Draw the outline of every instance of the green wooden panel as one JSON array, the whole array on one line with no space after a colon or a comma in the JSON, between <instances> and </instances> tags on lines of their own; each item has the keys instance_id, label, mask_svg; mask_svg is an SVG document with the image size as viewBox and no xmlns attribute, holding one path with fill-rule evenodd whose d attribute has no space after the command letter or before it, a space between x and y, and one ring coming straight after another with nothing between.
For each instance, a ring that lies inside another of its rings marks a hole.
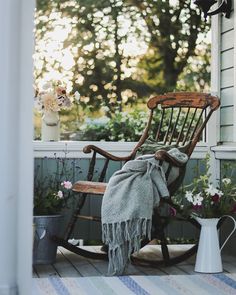
<instances>
[{"instance_id":1,"label":"green wooden panel","mask_svg":"<svg viewBox=\"0 0 236 295\"><path fill-rule=\"evenodd\" d=\"M81 180L86 180L87 178L89 163L89 159L80 158L78 159L74 159L74 182ZM89 223L84 220L78 219L78 221L74 229L74 231L72 235L73 238L88 239L89 233ZM88 200L87 199L81 211L82 216L83 215L89 215L90 213L90 204ZM71 207L75 209L77 203L80 196L79 194L75 194L75 198L74 207ZM71 209L71 213L73 210Z\"/></svg>"},{"instance_id":2,"label":"green wooden panel","mask_svg":"<svg viewBox=\"0 0 236 295\"><path fill-rule=\"evenodd\" d=\"M236 182L236 160L221 160L220 165L221 176L222 178L226 177L230 178L233 182Z\"/></svg>"},{"instance_id":3,"label":"green wooden panel","mask_svg":"<svg viewBox=\"0 0 236 295\"><path fill-rule=\"evenodd\" d=\"M88 240L101 240L101 229L99 223L79 220L72 237ZM170 224L167 229L167 236L178 239L182 237L189 239L197 238L199 231L190 225L179 222ZM89 159L66 159L70 174L72 181L86 179L89 163ZM35 171L37 170L41 177L45 177L51 173L57 173L59 168L54 159L43 158L35 159ZM184 181L185 184L191 183L193 177L205 173L205 169L206 169L204 160L190 160L188 164L187 171ZM89 215L89 214L96 215L100 215L101 203L101 197L89 197L88 200L83 209L82 214ZM231 178L231 180L236 182L236 160L225 160L221 162L221 176ZM236 234L234 234L225 247L224 252L235 256L235 250ZM110 162L108 169L107 181L113 173L121 168L121 163L117 162ZM221 233L221 241L225 238L232 227L232 225L229 220L222 228ZM66 209L64 218L64 229L71 215L71 210ZM101 165L104 160L100 159L96 168L99 172L101 169ZM76 200L72 200L71 205L73 206Z\"/></svg>"},{"instance_id":4,"label":"green wooden panel","mask_svg":"<svg viewBox=\"0 0 236 295\"><path fill-rule=\"evenodd\" d=\"M168 238L173 242L175 240L179 239L183 237L183 224L180 222L173 222L172 224L172 222L167 226L166 230L166 234L167 238Z\"/></svg>"},{"instance_id":5,"label":"green wooden panel","mask_svg":"<svg viewBox=\"0 0 236 295\"><path fill-rule=\"evenodd\" d=\"M194 176L195 177L196 177L201 174L205 173L204 160L199 160L193 159L189 161L187 165L185 177L183 183L185 185L190 184Z\"/></svg>"},{"instance_id":6,"label":"green wooden panel","mask_svg":"<svg viewBox=\"0 0 236 295\"><path fill-rule=\"evenodd\" d=\"M206 172L206 161L204 160L198 160L198 175L204 175Z\"/></svg>"},{"instance_id":7,"label":"green wooden panel","mask_svg":"<svg viewBox=\"0 0 236 295\"><path fill-rule=\"evenodd\" d=\"M72 237L88 240L101 240L101 228L100 223L81 220L79 220L74 230ZM89 163L89 159L79 158L77 159L66 159L66 164L70 179L74 182L80 180L85 180L87 176ZM38 170L41 177L45 177L48 175L56 173L60 170L61 164L57 164L55 159L43 158L35 158L35 171ZM183 223L178 223L176 224L171 224L167 230L169 236L175 238L185 237L190 239L196 237L197 232L193 230L191 225L186 225ZM183 184L187 184L191 183L193 176L201 174L205 172L205 165L203 160L197 160L190 160L187 166L187 170ZM80 214L100 216L102 198L98 196L89 196ZM122 163L118 162L110 161L109 164L106 177L106 181L118 170L122 167ZM104 159L99 159L95 167L95 179L98 179L98 175L102 168L104 163ZM72 213L72 209L64 209L64 231ZM71 208L75 206L79 196L75 194L70 203Z\"/></svg>"},{"instance_id":8,"label":"green wooden panel","mask_svg":"<svg viewBox=\"0 0 236 295\"><path fill-rule=\"evenodd\" d=\"M107 174L105 179L107 183L108 182L110 178L114 173L122 168L123 164L123 163L116 161L118 162L110 161L107 171Z\"/></svg>"}]
</instances>

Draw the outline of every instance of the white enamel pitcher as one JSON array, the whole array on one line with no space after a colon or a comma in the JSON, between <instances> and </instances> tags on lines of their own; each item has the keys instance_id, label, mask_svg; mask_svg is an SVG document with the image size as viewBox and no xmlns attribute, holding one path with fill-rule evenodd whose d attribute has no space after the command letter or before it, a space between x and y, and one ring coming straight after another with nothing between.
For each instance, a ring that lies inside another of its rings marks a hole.
<instances>
[{"instance_id":1,"label":"white enamel pitcher","mask_svg":"<svg viewBox=\"0 0 236 295\"><path fill-rule=\"evenodd\" d=\"M195 266L194 271L204 273L217 273L223 271L222 264L221 255L221 251L235 230L236 228L236 221L231 215L225 215L220 218L195 218L201 226L201 230ZM234 223L234 227L220 248L219 244L219 240L217 226L218 221L223 217L229 217Z\"/></svg>"}]
</instances>

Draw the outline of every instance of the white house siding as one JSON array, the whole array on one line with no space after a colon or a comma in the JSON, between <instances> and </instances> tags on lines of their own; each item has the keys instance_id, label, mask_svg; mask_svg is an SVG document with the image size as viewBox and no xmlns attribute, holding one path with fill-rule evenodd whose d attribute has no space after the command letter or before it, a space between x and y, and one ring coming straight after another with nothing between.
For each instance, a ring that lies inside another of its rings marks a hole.
<instances>
[{"instance_id":1,"label":"white house siding","mask_svg":"<svg viewBox=\"0 0 236 295\"><path fill-rule=\"evenodd\" d=\"M221 17L220 32L220 95L221 99L220 120L220 142L232 142L235 140L234 135L236 128L235 123L234 111L236 102L234 98L235 89L234 82L234 70L236 67L234 60L234 34L235 36L234 27L234 12L232 11L231 17L228 19L223 16Z\"/></svg>"},{"instance_id":2,"label":"white house siding","mask_svg":"<svg viewBox=\"0 0 236 295\"><path fill-rule=\"evenodd\" d=\"M236 53L234 49L236 46L236 15L234 11L233 7L231 13L229 20L223 14L218 14L212 17L212 57L211 80L212 93L220 95L221 103L220 111L217 115L216 125L221 128L215 128L214 124L210 127L209 137L211 149L217 173L216 178L218 179L225 176L225 172L223 170L223 166L226 162L232 166L236 164L236 77L235 73L236 69ZM235 248L236 234L234 233L224 249L227 253L236 256ZM226 222L221 229L221 240L224 240L232 228L232 224L230 222ZM235 173L234 176L228 174L235 182ZM236 6L236 0L233 1L233 6ZM215 143L211 138L215 139ZM220 142L222 144L216 144Z\"/></svg>"}]
</instances>

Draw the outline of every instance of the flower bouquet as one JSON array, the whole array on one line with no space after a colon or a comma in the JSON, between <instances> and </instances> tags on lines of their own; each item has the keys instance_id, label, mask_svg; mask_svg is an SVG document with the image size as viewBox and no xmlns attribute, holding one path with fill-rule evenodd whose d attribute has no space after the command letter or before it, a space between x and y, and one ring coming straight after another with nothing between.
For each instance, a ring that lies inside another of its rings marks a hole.
<instances>
[{"instance_id":1,"label":"flower bouquet","mask_svg":"<svg viewBox=\"0 0 236 295\"><path fill-rule=\"evenodd\" d=\"M236 212L236 186L231 179L227 177L223 177L219 183L218 181L218 185L214 185L211 181L211 176L209 172L208 158L206 159L207 169L206 174L194 178L191 184L184 186L182 190L172 199L173 203L177 205L186 216L198 217L203 218L218 218L224 215L231 215Z\"/></svg>"},{"instance_id":2,"label":"flower bouquet","mask_svg":"<svg viewBox=\"0 0 236 295\"><path fill-rule=\"evenodd\" d=\"M78 102L80 98L78 91L72 96L67 93L66 88L59 83L47 83L43 85L41 90L36 89L35 96L35 106L36 110L37 110L43 114L42 119L42 140L47 141L55 141L59 140L60 136L60 122L59 111L63 110L67 110L71 109L73 102Z\"/></svg>"},{"instance_id":3,"label":"flower bouquet","mask_svg":"<svg viewBox=\"0 0 236 295\"><path fill-rule=\"evenodd\" d=\"M78 91L75 92L74 95L69 95L67 92L66 87L57 82L52 83L48 82L48 83L43 84L42 89L36 89L35 94L35 99L34 101L36 110L43 113L48 112L58 112L64 109L64 110L69 109L71 108L74 101L79 101L80 97L80 95Z\"/></svg>"},{"instance_id":4,"label":"flower bouquet","mask_svg":"<svg viewBox=\"0 0 236 295\"><path fill-rule=\"evenodd\" d=\"M195 182L195 186L190 192L189 190L185 192L185 199L188 201L185 205L187 210L192 214L190 215L197 216L203 218L212 218L221 217L222 215L229 214L236 212L236 187L232 184L231 179L227 178L223 178L221 181L220 189L212 185L206 175L204 176L200 176L198 180Z\"/></svg>"}]
</instances>

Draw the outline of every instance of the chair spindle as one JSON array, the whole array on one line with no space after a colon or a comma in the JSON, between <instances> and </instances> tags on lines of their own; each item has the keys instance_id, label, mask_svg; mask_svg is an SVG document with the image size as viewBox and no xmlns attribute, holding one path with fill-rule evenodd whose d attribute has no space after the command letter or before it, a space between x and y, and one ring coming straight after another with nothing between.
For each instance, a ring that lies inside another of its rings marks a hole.
<instances>
[{"instance_id":1,"label":"chair spindle","mask_svg":"<svg viewBox=\"0 0 236 295\"><path fill-rule=\"evenodd\" d=\"M197 112L197 108L195 109L190 122L188 128L186 132L185 137L183 141L183 146L185 144L188 138L192 125L193 122L196 114Z\"/></svg>"},{"instance_id":2,"label":"chair spindle","mask_svg":"<svg viewBox=\"0 0 236 295\"><path fill-rule=\"evenodd\" d=\"M186 123L187 122L190 111L190 109L189 107L186 113L184 121L180 132L179 133L176 144L178 145L180 141L183 134Z\"/></svg>"},{"instance_id":3,"label":"chair spindle","mask_svg":"<svg viewBox=\"0 0 236 295\"><path fill-rule=\"evenodd\" d=\"M165 114L165 109L162 109L162 113L160 123L159 124L157 133L155 139L156 141L160 141L159 138L160 133L161 131L164 118Z\"/></svg>"},{"instance_id":4,"label":"chair spindle","mask_svg":"<svg viewBox=\"0 0 236 295\"><path fill-rule=\"evenodd\" d=\"M91 159L88 172L87 179L89 181L91 181L93 177L94 171L96 160L96 151L94 151Z\"/></svg>"},{"instance_id":5,"label":"chair spindle","mask_svg":"<svg viewBox=\"0 0 236 295\"><path fill-rule=\"evenodd\" d=\"M105 162L101 173L99 178L99 182L103 182L104 179L106 175L106 173L108 166L109 162L109 158L107 158Z\"/></svg>"},{"instance_id":6,"label":"chair spindle","mask_svg":"<svg viewBox=\"0 0 236 295\"><path fill-rule=\"evenodd\" d=\"M165 135L164 139L164 143L165 145L168 139L168 137L171 127L171 126L173 115L173 108L171 108L171 112L168 125L168 128Z\"/></svg>"},{"instance_id":7,"label":"chair spindle","mask_svg":"<svg viewBox=\"0 0 236 295\"><path fill-rule=\"evenodd\" d=\"M182 108L180 107L178 111L178 112L175 122L172 132L170 139L168 144L170 145L171 144L174 137L175 132L176 128L178 125L178 123L180 115Z\"/></svg>"},{"instance_id":8,"label":"chair spindle","mask_svg":"<svg viewBox=\"0 0 236 295\"><path fill-rule=\"evenodd\" d=\"M190 140L192 140L198 127L200 122L202 118L203 112L204 114L204 109L202 109L199 115L198 119L194 128L192 132L192 134L190 138Z\"/></svg>"}]
</instances>

